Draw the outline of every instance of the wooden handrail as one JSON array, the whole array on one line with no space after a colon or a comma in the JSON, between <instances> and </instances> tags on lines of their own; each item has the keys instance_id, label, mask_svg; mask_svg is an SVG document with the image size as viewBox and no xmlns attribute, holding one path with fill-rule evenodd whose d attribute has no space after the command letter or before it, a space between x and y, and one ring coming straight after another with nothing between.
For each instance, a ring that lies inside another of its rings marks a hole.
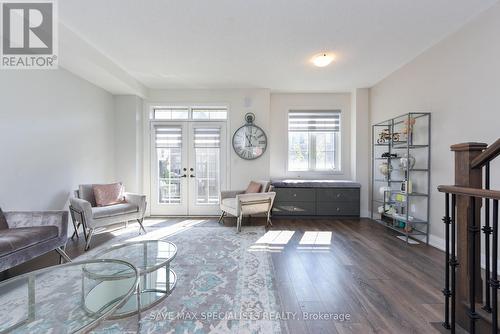
<instances>
[{"instance_id":1,"label":"wooden handrail","mask_svg":"<svg viewBox=\"0 0 500 334\"><path fill-rule=\"evenodd\" d=\"M479 155L471 162L471 167L474 168L480 168L487 164L489 162L496 158L500 153L500 138L494 142L494 143L489 146Z\"/></svg>"},{"instance_id":2,"label":"wooden handrail","mask_svg":"<svg viewBox=\"0 0 500 334\"><path fill-rule=\"evenodd\" d=\"M449 185L441 185L437 187L440 192L466 196L482 198L487 198L496 200L500 200L500 191L493 190L489 190L477 188L473 188L461 187Z\"/></svg>"}]
</instances>

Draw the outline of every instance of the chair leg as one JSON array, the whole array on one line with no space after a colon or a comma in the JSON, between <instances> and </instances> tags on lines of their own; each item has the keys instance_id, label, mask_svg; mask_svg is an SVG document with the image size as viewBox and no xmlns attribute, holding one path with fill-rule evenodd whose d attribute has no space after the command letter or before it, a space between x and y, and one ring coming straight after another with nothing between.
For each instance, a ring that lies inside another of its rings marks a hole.
<instances>
[{"instance_id":1,"label":"chair leg","mask_svg":"<svg viewBox=\"0 0 500 334\"><path fill-rule=\"evenodd\" d=\"M222 213L219 218L218 223L220 224L222 223L223 225L223 217L224 217L226 213L223 211L222 212Z\"/></svg>"},{"instance_id":2,"label":"chair leg","mask_svg":"<svg viewBox=\"0 0 500 334\"><path fill-rule=\"evenodd\" d=\"M271 219L269 210L267 214L266 228L267 228L273 225Z\"/></svg>"},{"instance_id":3,"label":"chair leg","mask_svg":"<svg viewBox=\"0 0 500 334\"><path fill-rule=\"evenodd\" d=\"M94 229L90 229L88 233L88 234L86 241L85 250L86 252L90 247L91 238L92 238L94 231Z\"/></svg>"},{"instance_id":4,"label":"chair leg","mask_svg":"<svg viewBox=\"0 0 500 334\"><path fill-rule=\"evenodd\" d=\"M139 233L140 235L141 231L141 230L145 232L143 233L147 233L143 225L143 219L145 218L140 218L142 219L137 219L138 222L140 226Z\"/></svg>"},{"instance_id":5,"label":"chair leg","mask_svg":"<svg viewBox=\"0 0 500 334\"><path fill-rule=\"evenodd\" d=\"M237 219L237 232L241 232L242 226L241 227L242 223L242 216L240 213L240 215Z\"/></svg>"},{"instance_id":6,"label":"chair leg","mask_svg":"<svg viewBox=\"0 0 500 334\"><path fill-rule=\"evenodd\" d=\"M76 235L77 239L79 238L78 229L80 225L79 223L75 225L74 221L73 223L74 227L74 231L71 237L72 241Z\"/></svg>"},{"instance_id":7,"label":"chair leg","mask_svg":"<svg viewBox=\"0 0 500 334\"><path fill-rule=\"evenodd\" d=\"M74 229L74 231L71 237L72 240L76 234L77 239L79 238L78 229L80 225L80 223L77 224L77 219L76 221L74 209L70 206L70 213Z\"/></svg>"},{"instance_id":8,"label":"chair leg","mask_svg":"<svg viewBox=\"0 0 500 334\"><path fill-rule=\"evenodd\" d=\"M59 260L59 264L62 264L64 258L64 261L68 262L72 262L71 258L66 254L65 250L65 246L63 246L55 249L55 250L59 255L60 256Z\"/></svg>"}]
</instances>

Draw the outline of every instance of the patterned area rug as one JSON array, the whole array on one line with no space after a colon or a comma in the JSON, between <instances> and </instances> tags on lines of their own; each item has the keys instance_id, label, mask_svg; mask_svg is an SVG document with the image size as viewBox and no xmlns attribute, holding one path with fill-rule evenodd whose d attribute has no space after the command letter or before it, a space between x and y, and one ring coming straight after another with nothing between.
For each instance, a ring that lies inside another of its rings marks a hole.
<instances>
[{"instance_id":1,"label":"patterned area rug","mask_svg":"<svg viewBox=\"0 0 500 334\"><path fill-rule=\"evenodd\" d=\"M251 246L266 233L263 227L245 227L239 235L234 228L220 226L208 221L198 220L184 220L173 225L151 224L147 227L148 233L138 238L167 240L177 244L178 252L171 265L178 277L177 285L172 294L156 306L142 313L142 318L138 326L136 316L119 320L105 321L92 332L97 334L126 333L257 333L274 334L281 333L280 321L275 319L280 310L273 278L272 261L268 252L252 251ZM97 252L115 243L138 239L137 228L132 225L111 241L75 259L76 261L91 257Z\"/></svg>"}]
</instances>

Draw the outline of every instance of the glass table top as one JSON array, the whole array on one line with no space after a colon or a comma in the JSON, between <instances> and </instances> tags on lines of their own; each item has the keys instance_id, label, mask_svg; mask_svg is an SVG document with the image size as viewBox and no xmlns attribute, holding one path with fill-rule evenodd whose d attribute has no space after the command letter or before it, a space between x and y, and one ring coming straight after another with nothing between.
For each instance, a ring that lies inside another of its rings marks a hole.
<instances>
[{"instance_id":1,"label":"glass table top","mask_svg":"<svg viewBox=\"0 0 500 334\"><path fill-rule=\"evenodd\" d=\"M76 262L51 267L25 274L0 283L0 332L25 333L78 333L88 331L112 314L129 300L136 290L139 282L139 271L126 261L102 259ZM113 294L108 298L100 298L100 305L94 305L93 310L89 310L85 305L85 300L90 292L98 285L106 285ZM87 275L87 271L101 274L97 277Z\"/></svg>"},{"instance_id":2,"label":"glass table top","mask_svg":"<svg viewBox=\"0 0 500 334\"><path fill-rule=\"evenodd\" d=\"M140 274L148 273L156 270L161 267L169 264L175 257L177 253L177 249L176 245L168 241L156 240L145 240L139 241L129 242L112 246L96 255L95 258L104 259L112 258L113 259L119 259L130 263L140 270Z\"/></svg>"}]
</instances>

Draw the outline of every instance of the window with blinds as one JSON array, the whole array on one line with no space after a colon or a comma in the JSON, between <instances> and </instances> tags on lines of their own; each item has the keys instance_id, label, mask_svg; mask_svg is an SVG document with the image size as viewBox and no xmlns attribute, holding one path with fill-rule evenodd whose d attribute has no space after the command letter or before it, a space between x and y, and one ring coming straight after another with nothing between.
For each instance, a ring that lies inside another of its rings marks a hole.
<instances>
[{"instance_id":1,"label":"window with blinds","mask_svg":"<svg viewBox=\"0 0 500 334\"><path fill-rule=\"evenodd\" d=\"M288 114L288 171L297 172L332 172L341 170L340 157L341 110L290 110Z\"/></svg>"},{"instance_id":2,"label":"window with blinds","mask_svg":"<svg viewBox=\"0 0 500 334\"><path fill-rule=\"evenodd\" d=\"M220 128L194 128L194 147L199 148L220 148Z\"/></svg>"},{"instance_id":3,"label":"window with blinds","mask_svg":"<svg viewBox=\"0 0 500 334\"><path fill-rule=\"evenodd\" d=\"M155 144L156 148L180 148L182 145L182 131L181 127L169 126L155 126Z\"/></svg>"}]
</instances>

